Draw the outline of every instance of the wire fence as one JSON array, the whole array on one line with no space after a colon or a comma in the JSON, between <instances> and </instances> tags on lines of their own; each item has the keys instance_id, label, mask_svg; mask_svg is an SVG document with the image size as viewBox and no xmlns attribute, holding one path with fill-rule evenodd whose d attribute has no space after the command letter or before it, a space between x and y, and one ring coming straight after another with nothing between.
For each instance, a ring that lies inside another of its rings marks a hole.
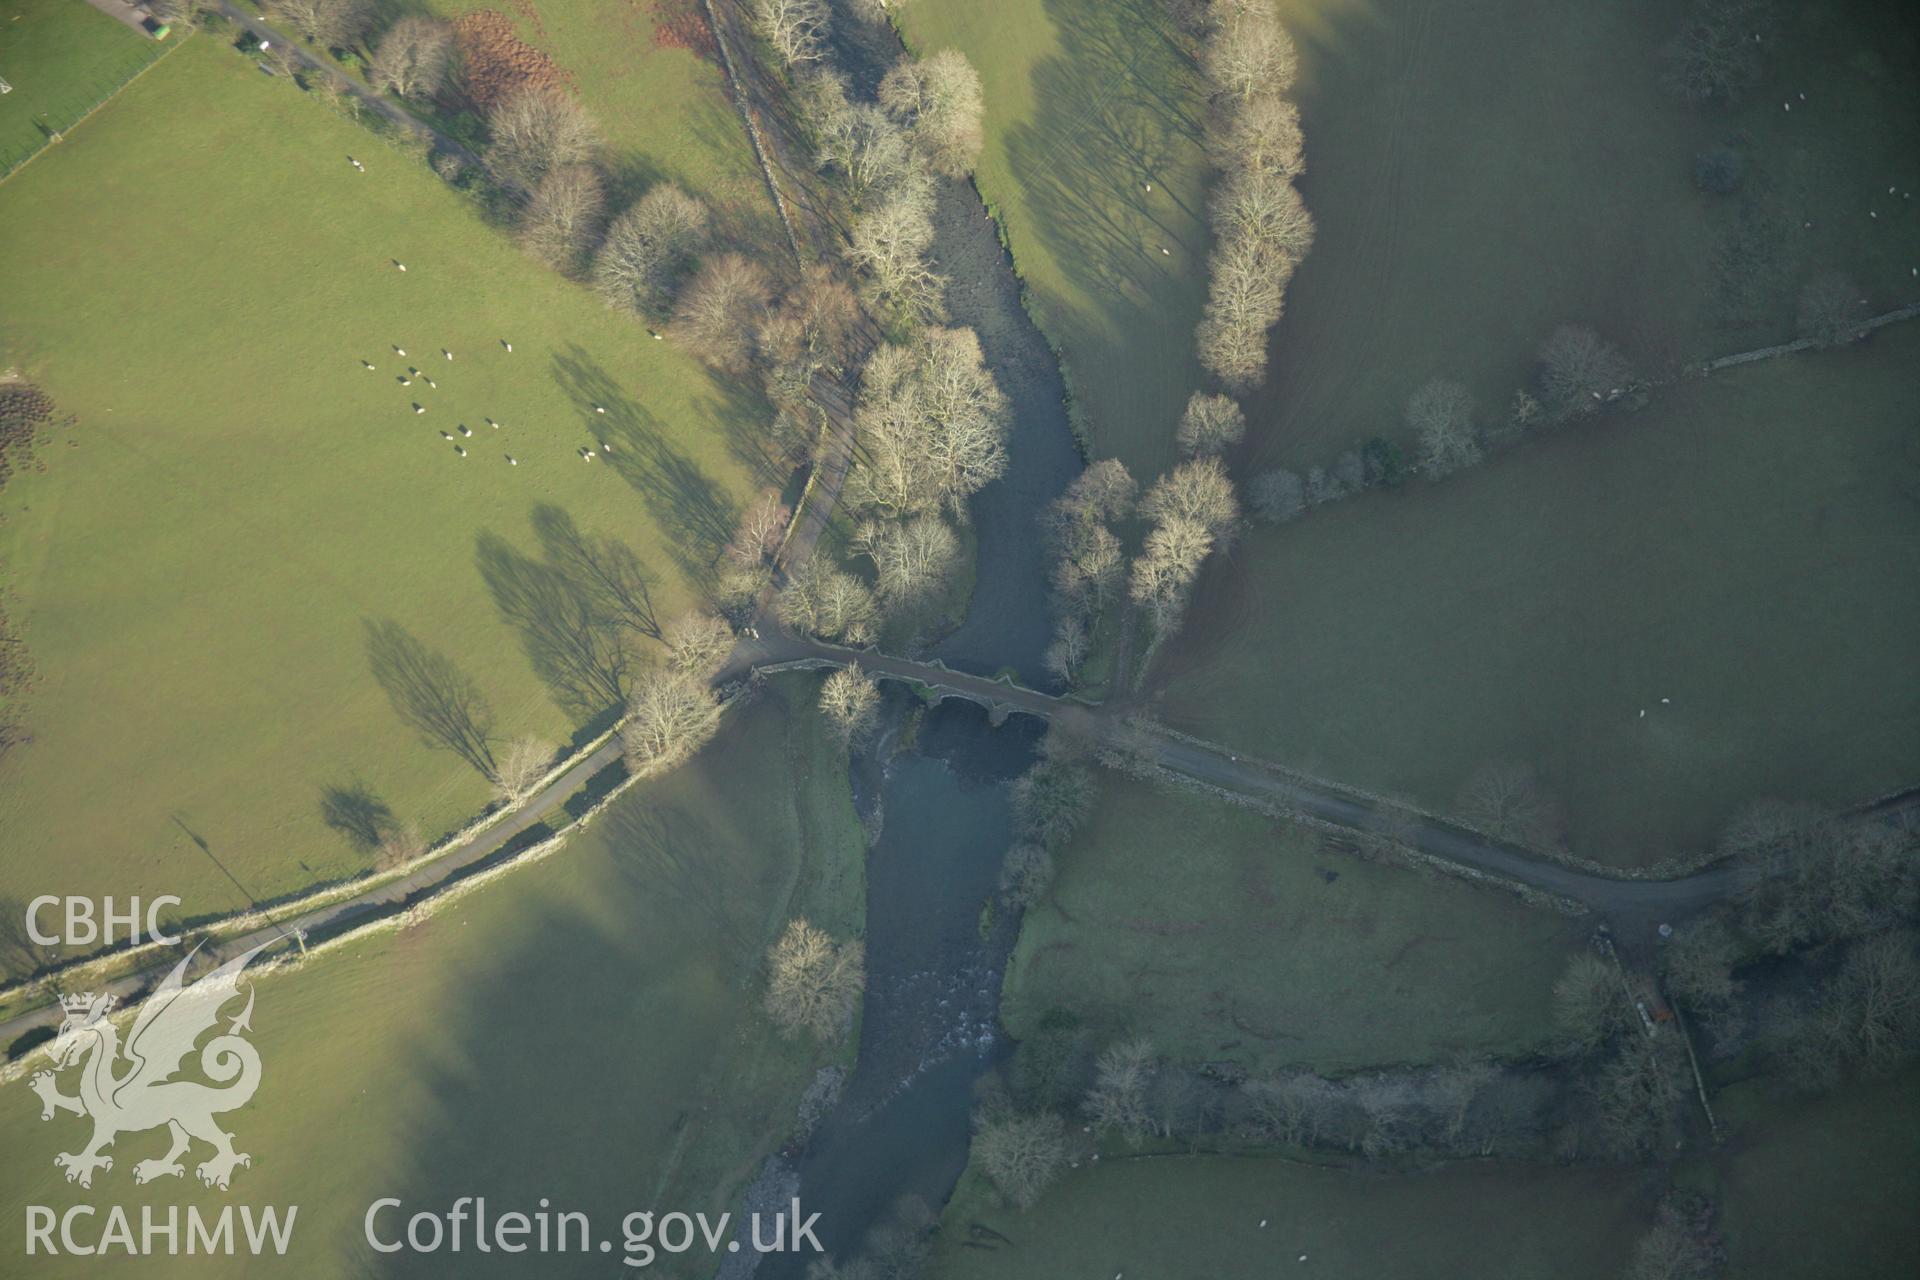
<instances>
[{"instance_id":1,"label":"wire fence","mask_svg":"<svg viewBox=\"0 0 1920 1280\"><path fill-rule=\"evenodd\" d=\"M147 47L134 46L135 57L120 57L91 68L92 72L79 77L85 84L51 99L35 91L30 114L20 113L0 128L0 182L7 178L116 95L184 41L178 36L164 44L156 42ZM14 94L30 91L19 72L8 78L14 82ZM6 98L0 98L0 107L6 106Z\"/></svg>"}]
</instances>

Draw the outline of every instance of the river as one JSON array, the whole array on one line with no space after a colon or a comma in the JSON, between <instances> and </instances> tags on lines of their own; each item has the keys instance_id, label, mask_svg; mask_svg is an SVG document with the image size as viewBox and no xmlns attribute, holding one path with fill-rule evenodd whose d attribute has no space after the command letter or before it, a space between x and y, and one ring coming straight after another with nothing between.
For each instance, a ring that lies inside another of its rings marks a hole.
<instances>
[{"instance_id":1,"label":"river","mask_svg":"<svg viewBox=\"0 0 1920 1280\"><path fill-rule=\"evenodd\" d=\"M1007 910L987 913L1012 829L1007 783L1029 767L1042 725L1020 716L995 729L980 708L952 700L926 712L910 749L894 752L892 728L855 762L856 795L864 811L877 803L885 819L867 860L868 989L863 1008L858 1063L837 1106L816 1130L798 1160L799 1197L808 1212L821 1213L817 1233L830 1253L845 1259L903 1197L916 1197L937 1213L966 1166L975 1083L1008 1048L997 1023L1002 976L1019 922ZM973 328L1012 411L1008 472L975 496L970 507L979 549L976 585L965 620L934 652L952 667L986 675L1010 666L1031 687L1048 688L1047 566L1035 518L1083 466L1068 425L1061 370L1022 305L1010 258L971 183L944 182L936 218L935 258L946 277L950 322ZM900 46L890 29L866 27L841 13L835 51L856 92L871 95ZM799 1260L769 1255L758 1273L762 1280L791 1280L804 1270ZM896 727L911 713L897 694L888 721Z\"/></svg>"}]
</instances>

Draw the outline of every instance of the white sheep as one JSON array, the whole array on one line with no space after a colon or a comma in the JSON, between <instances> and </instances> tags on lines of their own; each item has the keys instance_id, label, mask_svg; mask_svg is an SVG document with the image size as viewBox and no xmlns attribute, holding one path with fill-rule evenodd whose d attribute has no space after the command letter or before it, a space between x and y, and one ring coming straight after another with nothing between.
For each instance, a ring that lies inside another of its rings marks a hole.
<instances>
[{"instance_id":1,"label":"white sheep","mask_svg":"<svg viewBox=\"0 0 1920 1280\"><path fill-rule=\"evenodd\" d=\"M512 353L513 349L511 342L502 340L502 343L507 353Z\"/></svg>"},{"instance_id":2,"label":"white sheep","mask_svg":"<svg viewBox=\"0 0 1920 1280\"><path fill-rule=\"evenodd\" d=\"M426 413L426 408L422 405L415 403L413 406L413 410L416 415Z\"/></svg>"},{"instance_id":3,"label":"white sheep","mask_svg":"<svg viewBox=\"0 0 1920 1280\"><path fill-rule=\"evenodd\" d=\"M595 405L594 408L596 413L603 414L607 411L603 406Z\"/></svg>"},{"instance_id":4,"label":"white sheep","mask_svg":"<svg viewBox=\"0 0 1920 1280\"><path fill-rule=\"evenodd\" d=\"M463 446L457 444L453 447L458 456L463 458L467 456L467 454Z\"/></svg>"},{"instance_id":5,"label":"white sheep","mask_svg":"<svg viewBox=\"0 0 1920 1280\"><path fill-rule=\"evenodd\" d=\"M463 437L471 437L473 433L465 424L459 424L459 431Z\"/></svg>"},{"instance_id":6,"label":"white sheep","mask_svg":"<svg viewBox=\"0 0 1920 1280\"><path fill-rule=\"evenodd\" d=\"M506 455L506 461L513 466L517 466L517 460L511 455Z\"/></svg>"},{"instance_id":7,"label":"white sheep","mask_svg":"<svg viewBox=\"0 0 1920 1280\"><path fill-rule=\"evenodd\" d=\"M443 349L443 354L448 361L454 360L454 354L449 350Z\"/></svg>"}]
</instances>

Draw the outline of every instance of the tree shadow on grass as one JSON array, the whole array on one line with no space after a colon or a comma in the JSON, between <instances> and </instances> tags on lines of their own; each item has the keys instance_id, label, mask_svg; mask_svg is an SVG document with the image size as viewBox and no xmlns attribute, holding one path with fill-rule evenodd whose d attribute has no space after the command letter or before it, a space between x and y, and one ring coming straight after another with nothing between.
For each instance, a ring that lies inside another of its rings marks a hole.
<instances>
[{"instance_id":1,"label":"tree shadow on grass","mask_svg":"<svg viewBox=\"0 0 1920 1280\"><path fill-rule=\"evenodd\" d=\"M655 640L662 639L662 629L652 596L653 579L635 552L625 543L611 537L595 539L582 532L568 512L552 504L540 504L533 509L532 523L548 562L572 584L599 617Z\"/></svg>"},{"instance_id":2,"label":"tree shadow on grass","mask_svg":"<svg viewBox=\"0 0 1920 1280\"><path fill-rule=\"evenodd\" d=\"M398 819L388 804L371 790L364 780L358 777L322 788L320 809L323 822L331 829L344 836L357 851L366 852L377 849L386 838L401 829Z\"/></svg>"},{"instance_id":3,"label":"tree shadow on grass","mask_svg":"<svg viewBox=\"0 0 1920 1280\"><path fill-rule=\"evenodd\" d=\"M1047 0L1046 7L1070 55L1054 55L1035 65L1032 78L1036 102L1031 122L1010 130L1007 151L1034 211L1033 231L1047 241L1063 272L1091 297L1099 299L1119 294L1151 295L1164 283L1158 255L1142 238L1142 227L1152 228L1170 242L1187 238L1204 218L1204 210L1184 204L1162 176L1187 167L1203 130L1199 93L1189 59L1166 28L1167 19L1153 0ZM1183 216L1169 217L1168 200Z\"/></svg>"},{"instance_id":4,"label":"tree shadow on grass","mask_svg":"<svg viewBox=\"0 0 1920 1280\"><path fill-rule=\"evenodd\" d=\"M571 345L554 359L554 380L574 404L590 440L606 447L601 458L641 496L663 537L665 549L683 575L703 588L709 588L720 552L732 535L737 515L728 493L669 442L660 422L578 346Z\"/></svg>"},{"instance_id":5,"label":"tree shadow on grass","mask_svg":"<svg viewBox=\"0 0 1920 1280\"><path fill-rule=\"evenodd\" d=\"M753 896L739 871L728 859L712 857L713 835L699 818L672 806L646 805L630 802L607 810L603 840L620 872L641 891L671 904L687 918L698 919L729 955L743 956L749 948L746 925L740 916L740 904Z\"/></svg>"},{"instance_id":6,"label":"tree shadow on grass","mask_svg":"<svg viewBox=\"0 0 1920 1280\"><path fill-rule=\"evenodd\" d=\"M385 691L397 715L432 745L452 750L484 776L491 778L496 768L490 745L494 721L491 707L475 682L443 652L429 649L396 621L365 619L366 645L371 672Z\"/></svg>"},{"instance_id":7,"label":"tree shadow on grass","mask_svg":"<svg viewBox=\"0 0 1920 1280\"><path fill-rule=\"evenodd\" d=\"M548 686L558 706L580 719L624 702L628 693L629 655L616 623L596 609L591 590L558 568L523 555L498 535L484 529L477 538L477 566L503 618L520 633L522 645L535 671Z\"/></svg>"}]
</instances>

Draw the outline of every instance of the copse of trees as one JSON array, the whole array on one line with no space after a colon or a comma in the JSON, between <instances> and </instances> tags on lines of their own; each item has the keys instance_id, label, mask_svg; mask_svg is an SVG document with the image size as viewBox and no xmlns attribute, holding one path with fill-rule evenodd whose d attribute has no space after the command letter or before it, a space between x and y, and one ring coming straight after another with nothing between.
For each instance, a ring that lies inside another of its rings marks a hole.
<instances>
[{"instance_id":1,"label":"copse of trees","mask_svg":"<svg viewBox=\"0 0 1920 1280\"><path fill-rule=\"evenodd\" d=\"M858 577L832 566L823 556L808 557L778 599L777 606L782 623L820 638L852 645L863 645L873 641L880 616L871 591Z\"/></svg>"},{"instance_id":2,"label":"copse of trees","mask_svg":"<svg viewBox=\"0 0 1920 1280\"><path fill-rule=\"evenodd\" d=\"M489 139L485 159L490 175L506 189L524 198L532 194L549 172L569 166L591 163L600 147L598 126L587 111L566 94L550 88L524 87L499 101L487 115Z\"/></svg>"},{"instance_id":3,"label":"copse of trees","mask_svg":"<svg viewBox=\"0 0 1920 1280\"><path fill-rule=\"evenodd\" d=\"M958 49L944 49L923 60L904 58L884 76L878 92L880 105L906 130L936 172L955 179L971 173L984 142L982 123L984 104L979 76Z\"/></svg>"},{"instance_id":4,"label":"copse of trees","mask_svg":"<svg viewBox=\"0 0 1920 1280\"><path fill-rule=\"evenodd\" d=\"M598 172L589 164L571 164L546 172L522 214L518 234L523 247L541 262L567 275L576 275L599 238L604 220L605 195Z\"/></svg>"},{"instance_id":5,"label":"copse of trees","mask_svg":"<svg viewBox=\"0 0 1920 1280\"><path fill-rule=\"evenodd\" d=\"M893 616L913 611L942 592L960 560L961 548L957 535L938 515L922 514L898 521L865 521L856 529L852 545L854 554L869 559L875 570L875 591L882 610Z\"/></svg>"},{"instance_id":6,"label":"copse of trees","mask_svg":"<svg viewBox=\"0 0 1920 1280\"><path fill-rule=\"evenodd\" d=\"M969 496L1005 471L1009 404L985 364L977 337L972 330L930 327L919 331L906 345L882 344L869 359L863 371L853 419L861 450L849 482L850 497L859 509L894 519L944 509L961 516Z\"/></svg>"},{"instance_id":7,"label":"copse of trees","mask_svg":"<svg viewBox=\"0 0 1920 1280\"><path fill-rule=\"evenodd\" d=\"M669 310L680 283L693 268L710 234L710 215L704 204L671 183L657 183L612 222L596 258L593 275L595 286L610 306L641 316L662 316Z\"/></svg>"},{"instance_id":8,"label":"copse of trees","mask_svg":"<svg viewBox=\"0 0 1920 1280\"><path fill-rule=\"evenodd\" d=\"M1023 1113L1003 1105L985 1107L976 1117L972 1152L986 1176L1009 1203L1022 1210L1030 1209L1064 1170L1069 1160L1066 1128L1059 1116L1048 1112Z\"/></svg>"},{"instance_id":9,"label":"copse of trees","mask_svg":"<svg viewBox=\"0 0 1920 1280\"><path fill-rule=\"evenodd\" d=\"M1050 671L1066 681L1074 679L1088 652L1097 618L1119 588L1126 565L1120 541L1110 525L1131 516L1136 501L1137 484L1118 459L1105 459L1088 466L1041 517L1052 559L1049 604L1056 628L1046 659Z\"/></svg>"},{"instance_id":10,"label":"copse of trees","mask_svg":"<svg viewBox=\"0 0 1920 1280\"><path fill-rule=\"evenodd\" d=\"M1157 643L1178 629L1192 585L1207 555L1217 548L1229 548L1237 532L1241 511L1231 483L1218 457L1203 457L1181 464L1157 482L1140 503L1139 512L1154 522L1141 553L1132 564L1129 588L1131 600L1145 611Z\"/></svg>"},{"instance_id":11,"label":"copse of trees","mask_svg":"<svg viewBox=\"0 0 1920 1280\"><path fill-rule=\"evenodd\" d=\"M1297 73L1297 55L1291 40L1274 15L1270 0L1213 0L1206 13L1198 60L1209 91L1212 116L1207 131L1209 156L1221 175L1208 203L1216 244L1209 261L1210 295L1197 335L1201 363L1231 391L1245 391L1265 380L1267 332L1282 316L1285 285L1314 240L1314 224L1293 183L1304 165L1298 112L1285 100Z\"/></svg>"},{"instance_id":12,"label":"copse of trees","mask_svg":"<svg viewBox=\"0 0 1920 1280\"><path fill-rule=\"evenodd\" d=\"M768 275L758 263L738 253L726 253L706 260L681 292L675 311L675 339L703 362L726 373L739 374L749 369L755 352L754 338L766 314L772 291Z\"/></svg>"}]
</instances>

